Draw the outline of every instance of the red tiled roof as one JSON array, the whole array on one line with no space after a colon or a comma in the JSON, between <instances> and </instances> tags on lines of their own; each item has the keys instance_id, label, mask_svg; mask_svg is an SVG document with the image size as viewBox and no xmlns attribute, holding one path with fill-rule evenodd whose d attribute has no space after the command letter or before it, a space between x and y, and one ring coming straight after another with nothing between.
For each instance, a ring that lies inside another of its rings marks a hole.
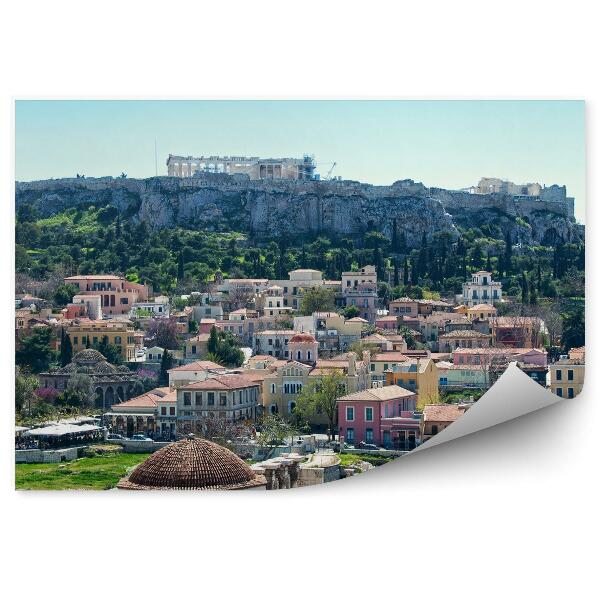
<instances>
[{"instance_id":1,"label":"red tiled roof","mask_svg":"<svg viewBox=\"0 0 600 600\"><path fill-rule=\"evenodd\" d=\"M181 387L180 389L187 390L226 390L250 387L257 385L257 382L243 375L233 374L223 374L217 376L208 378L204 381L194 382Z\"/></svg>"},{"instance_id":2,"label":"red tiled roof","mask_svg":"<svg viewBox=\"0 0 600 600\"><path fill-rule=\"evenodd\" d=\"M453 422L463 415L466 409L454 404L437 404L431 405L425 405L423 412L423 417L424 421L432 421Z\"/></svg>"},{"instance_id":3,"label":"red tiled roof","mask_svg":"<svg viewBox=\"0 0 600 600\"><path fill-rule=\"evenodd\" d=\"M378 388L367 389L340 397L337 401L384 401L416 395L415 393L397 385L391 385Z\"/></svg>"},{"instance_id":4,"label":"red tiled roof","mask_svg":"<svg viewBox=\"0 0 600 600\"><path fill-rule=\"evenodd\" d=\"M398 352L392 351L394 352L387 352L379 353L371 357L371 362L392 362L396 361L401 362L408 360L408 358L404 353Z\"/></svg>"},{"instance_id":5,"label":"red tiled roof","mask_svg":"<svg viewBox=\"0 0 600 600\"><path fill-rule=\"evenodd\" d=\"M226 368L214 362L206 360L199 360L194 362L170 369L168 372L198 371L216 369L224 369Z\"/></svg>"}]
</instances>

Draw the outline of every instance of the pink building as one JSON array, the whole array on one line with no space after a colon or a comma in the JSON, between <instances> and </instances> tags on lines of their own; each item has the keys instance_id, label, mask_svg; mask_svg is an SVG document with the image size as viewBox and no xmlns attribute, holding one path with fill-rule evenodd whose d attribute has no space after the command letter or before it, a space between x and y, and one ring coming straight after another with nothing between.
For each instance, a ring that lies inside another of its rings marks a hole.
<instances>
[{"instance_id":1,"label":"pink building","mask_svg":"<svg viewBox=\"0 0 600 600\"><path fill-rule=\"evenodd\" d=\"M504 361L509 362L517 361L528 365L547 366L547 353L544 349L530 348L496 348L490 347L486 348L457 348L452 352L454 365L488 365Z\"/></svg>"},{"instance_id":2,"label":"pink building","mask_svg":"<svg viewBox=\"0 0 600 600\"><path fill-rule=\"evenodd\" d=\"M210 333L212 327L217 327L217 320L213 318L202 318L199 324L198 333Z\"/></svg>"},{"instance_id":3,"label":"pink building","mask_svg":"<svg viewBox=\"0 0 600 600\"><path fill-rule=\"evenodd\" d=\"M404 439L408 440L408 433L412 431L413 447L418 443L419 420L411 418L416 407L417 395L413 392L396 385L382 387L372 388L338 398L338 421L339 435L346 443L356 445L363 442L392 448L401 436L399 431L404 431Z\"/></svg>"},{"instance_id":4,"label":"pink building","mask_svg":"<svg viewBox=\"0 0 600 600\"><path fill-rule=\"evenodd\" d=\"M397 317L392 315L387 316L379 317L375 320L375 326L380 329L389 330L396 330L398 327L398 321Z\"/></svg>"},{"instance_id":5,"label":"pink building","mask_svg":"<svg viewBox=\"0 0 600 600\"><path fill-rule=\"evenodd\" d=\"M80 295L93 295L100 296L102 313L109 316L129 314L134 303L148 300L151 293L150 287L145 285L131 282L122 277L111 275L78 275L64 278L64 284L78 286Z\"/></svg>"}]
</instances>

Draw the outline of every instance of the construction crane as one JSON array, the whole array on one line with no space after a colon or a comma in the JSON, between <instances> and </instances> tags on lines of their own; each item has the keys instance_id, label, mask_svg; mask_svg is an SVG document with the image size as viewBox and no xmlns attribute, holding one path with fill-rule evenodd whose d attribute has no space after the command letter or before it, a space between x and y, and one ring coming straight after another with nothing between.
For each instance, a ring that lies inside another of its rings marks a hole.
<instances>
[{"instance_id":1,"label":"construction crane","mask_svg":"<svg viewBox=\"0 0 600 600\"><path fill-rule=\"evenodd\" d=\"M331 167L327 173L326 177L323 179L328 180L332 179L331 178L331 175L337 163L335 162L333 162Z\"/></svg>"}]
</instances>

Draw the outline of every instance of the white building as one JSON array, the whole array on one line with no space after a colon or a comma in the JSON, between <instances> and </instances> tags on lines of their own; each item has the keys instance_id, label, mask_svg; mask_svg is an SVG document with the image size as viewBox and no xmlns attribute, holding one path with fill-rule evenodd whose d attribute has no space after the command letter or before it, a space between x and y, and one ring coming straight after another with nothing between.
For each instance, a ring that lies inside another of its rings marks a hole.
<instances>
[{"instance_id":1,"label":"white building","mask_svg":"<svg viewBox=\"0 0 600 600\"><path fill-rule=\"evenodd\" d=\"M362 284L372 284L377 285L377 275L375 266L371 265L366 266L359 269L361 270L354 272L351 271L342 273L342 292L351 289L355 289Z\"/></svg>"},{"instance_id":2,"label":"white building","mask_svg":"<svg viewBox=\"0 0 600 600\"><path fill-rule=\"evenodd\" d=\"M85 305L88 317L93 320L98 320L102 319L103 313L102 315L101 299L101 295L82 295L78 294L73 297L72 304L78 304Z\"/></svg>"},{"instance_id":3,"label":"white building","mask_svg":"<svg viewBox=\"0 0 600 600\"><path fill-rule=\"evenodd\" d=\"M164 349L158 346L154 346L147 349L145 353L146 362L160 363L162 361L162 357L164 353Z\"/></svg>"},{"instance_id":4,"label":"white building","mask_svg":"<svg viewBox=\"0 0 600 600\"><path fill-rule=\"evenodd\" d=\"M157 301L141 302L137 302L132 305L130 316L132 318L157 317L169 317L170 313L170 305L168 301L164 301L165 297L161 297L162 301Z\"/></svg>"},{"instance_id":5,"label":"white building","mask_svg":"<svg viewBox=\"0 0 600 600\"><path fill-rule=\"evenodd\" d=\"M472 275L471 281L463 283L463 304L470 307L483 303L492 304L502 301L502 286L501 282L492 280L492 273L485 271L478 271Z\"/></svg>"}]
</instances>

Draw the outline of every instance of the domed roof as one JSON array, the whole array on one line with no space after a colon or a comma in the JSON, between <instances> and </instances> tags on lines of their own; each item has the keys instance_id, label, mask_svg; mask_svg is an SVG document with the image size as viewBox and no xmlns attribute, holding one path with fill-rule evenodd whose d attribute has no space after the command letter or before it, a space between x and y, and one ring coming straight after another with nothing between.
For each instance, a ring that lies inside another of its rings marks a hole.
<instances>
[{"instance_id":1,"label":"domed roof","mask_svg":"<svg viewBox=\"0 0 600 600\"><path fill-rule=\"evenodd\" d=\"M300 333L295 335L290 339L290 343L314 343L317 341L316 340L313 335L305 333Z\"/></svg>"},{"instance_id":2,"label":"domed roof","mask_svg":"<svg viewBox=\"0 0 600 600\"><path fill-rule=\"evenodd\" d=\"M264 477L253 472L249 465L228 449L202 438L189 437L178 442L169 445L157 451L139 465L127 476L119 481L117 488L146 490L157 489L233 490L266 485Z\"/></svg>"},{"instance_id":3,"label":"domed roof","mask_svg":"<svg viewBox=\"0 0 600 600\"><path fill-rule=\"evenodd\" d=\"M97 363L102 361L106 361L106 358L98 351L92 348L88 348L81 351L75 354L72 361L78 363Z\"/></svg>"}]
</instances>

